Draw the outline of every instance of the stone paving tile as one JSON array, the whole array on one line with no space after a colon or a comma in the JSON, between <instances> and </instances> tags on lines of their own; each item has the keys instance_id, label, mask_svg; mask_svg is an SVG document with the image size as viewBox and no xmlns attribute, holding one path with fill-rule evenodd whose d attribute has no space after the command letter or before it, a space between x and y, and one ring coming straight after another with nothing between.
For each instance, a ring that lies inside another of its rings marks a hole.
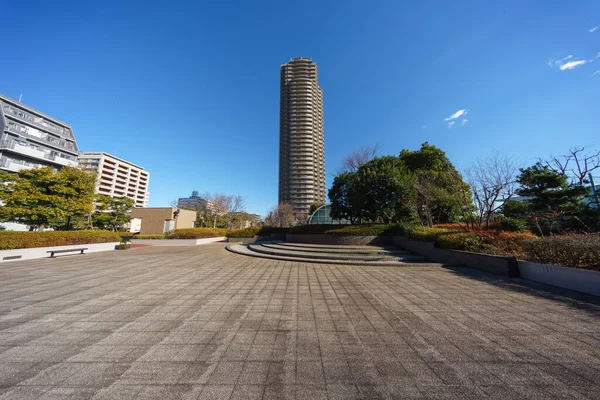
<instances>
[{"instance_id":1,"label":"stone paving tile","mask_svg":"<svg viewBox=\"0 0 600 400\"><path fill-rule=\"evenodd\" d=\"M600 298L516 279L498 277L467 268L406 267L394 268L301 263L248 258L225 252L222 243L192 248L145 248L75 257L4 263L0 270L0 399L352 399L559 399L600 399Z\"/></svg>"}]
</instances>

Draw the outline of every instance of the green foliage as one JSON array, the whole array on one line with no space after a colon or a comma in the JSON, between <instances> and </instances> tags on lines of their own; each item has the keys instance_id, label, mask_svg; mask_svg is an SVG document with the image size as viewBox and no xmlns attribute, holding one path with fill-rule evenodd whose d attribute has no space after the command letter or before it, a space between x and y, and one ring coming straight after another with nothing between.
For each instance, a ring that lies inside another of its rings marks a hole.
<instances>
[{"instance_id":1,"label":"green foliage","mask_svg":"<svg viewBox=\"0 0 600 400\"><path fill-rule=\"evenodd\" d=\"M503 216L510 218L521 219L525 219L529 217L529 203L526 201L522 201L508 200L504 205L501 211Z\"/></svg>"},{"instance_id":2,"label":"green foliage","mask_svg":"<svg viewBox=\"0 0 600 400\"><path fill-rule=\"evenodd\" d=\"M126 197L114 198L104 195L96 195L96 209L92 216L92 220L93 226L103 229L109 229L115 232L131 221L131 211L134 203L132 199Z\"/></svg>"},{"instance_id":3,"label":"green foliage","mask_svg":"<svg viewBox=\"0 0 600 400\"><path fill-rule=\"evenodd\" d=\"M363 216L367 221L380 221L386 224L414 219L415 195L413 187L416 178L397 157L387 156L384 157L376 158L362 165L358 170L358 189L360 193L364 193Z\"/></svg>"},{"instance_id":4,"label":"green foliage","mask_svg":"<svg viewBox=\"0 0 600 400\"><path fill-rule=\"evenodd\" d=\"M227 233L227 229L217 228L187 228L185 229L177 229L170 233L165 237L168 239L196 239L216 237L224 237Z\"/></svg>"},{"instance_id":5,"label":"green foliage","mask_svg":"<svg viewBox=\"0 0 600 400\"><path fill-rule=\"evenodd\" d=\"M438 236L435 240L436 246L441 248L461 250L471 250L479 248L482 244L482 241L480 237L470 232L449 232L451 233L442 234Z\"/></svg>"},{"instance_id":6,"label":"green foliage","mask_svg":"<svg viewBox=\"0 0 600 400\"><path fill-rule=\"evenodd\" d=\"M372 224L350 225L324 224L313 224L309 225L303 225L290 228L290 233L297 234L326 234L333 235L356 236L382 236L405 235L409 229L408 225L394 224Z\"/></svg>"},{"instance_id":7,"label":"green foliage","mask_svg":"<svg viewBox=\"0 0 600 400\"><path fill-rule=\"evenodd\" d=\"M346 219L352 223L361 222L362 216L363 206L365 202L364 194L358 190L358 172L346 172L335 177L331 189L329 189L328 194L331 204L330 216L334 219L339 220Z\"/></svg>"},{"instance_id":8,"label":"green foliage","mask_svg":"<svg viewBox=\"0 0 600 400\"><path fill-rule=\"evenodd\" d=\"M331 201L331 216L335 219L346 219L353 223L360 223L364 221L373 221L382 222L386 224L410 220L414 219L414 192L413 188L414 176L397 157L387 156L374 159L360 166L357 171L344 173L335 178L332 187L329 191L329 197Z\"/></svg>"},{"instance_id":9,"label":"green foliage","mask_svg":"<svg viewBox=\"0 0 600 400\"><path fill-rule=\"evenodd\" d=\"M231 229L227 231L227 237L236 238L251 238L255 236L265 236L273 234L284 234L288 232L290 228L285 228L261 226L258 226L241 229Z\"/></svg>"},{"instance_id":10,"label":"green foliage","mask_svg":"<svg viewBox=\"0 0 600 400\"><path fill-rule=\"evenodd\" d=\"M51 224L59 225L66 224L68 228L70 218L91 212L94 195L95 181L95 175L73 167L64 167L58 172L49 166L44 168L24 169L13 175L2 174L2 179L7 179L5 185L0 185L0 200L5 204L0 209L0 220L18 222L37 227L42 230Z\"/></svg>"},{"instance_id":11,"label":"green foliage","mask_svg":"<svg viewBox=\"0 0 600 400\"><path fill-rule=\"evenodd\" d=\"M122 238L117 234L109 231L93 230L86 230L82 231L56 231L36 232L0 231L0 250L57 246L85 244L101 243L120 242Z\"/></svg>"},{"instance_id":12,"label":"green foliage","mask_svg":"<svg viewBox=\"0 0 600 400\"><path fill-rule=\"evenodd\" d=\"M403 150L398 157L388 156L376 158L361 165L357 169L337 175L328 194L331 201L331 216L335 219L346 219L352 223L373 222L388 223L410 222L420 219L423 225L431 226L435 223L445 222L464 221L474 210L469 186L464 183L461 176L441 149L424 142L420 149L416 151Z\"/></svg>"},{"instance_id":13,"label":"green foliage","mask_svg":"<svg viewBox=\"0 0 600 400\"><path fill-rule=\"evenodd\" d=\"M440 236L455 232L455 231L444 228L430 227L417 227L411 232L410 237L412 239L422 241L436 241Z\"/></svg>"},{"instance_id":14,"label":"green foliage","mask_svg":"<svg viewBox=\"0 0 600 400\"><path fill-rule=\"evenodd\" d=\"M251 227L243 229L231 229L227 231L226 236L232 238L251 238L258 235L262 228L263 227Z\"/></svg>"},{"instance_id":15,"label":"green foliage","mask_svg":"<svg viewBox=\"0 0 600 400\"><path fill-rule=\"evenodd\" d=\"M583 203L584 197L588 193L588 189L579 184L569 185L567 176L551 170L546 166L538 163L528 168L522 169L518 181L522 187L517 191L519 195L528 197L526 215L529 219L531 228L543 236L549 234L590 229L581 217L586 217L589 223L596 225L598 215L597 210L588 209Z\"/></svg>"},{"instance_id":16,"label":"green foliage","mask_svg":"<svg viewBox=\"0 0 600 400\"><path fill-rule=\"evenodd\" d=\"M570 267L600 270L600 235L589 234L591 235L568 235L554 236L524 241L523 246L526 254L525 258L530 261L548 264L560 265Z\"/></svg>"},{"instance_id":17,"label":"green foliage","mask_svg":"<svg viewBox=\"0 0 600 400\"><path fill-rule=\"evenodd\" d=\"M414 188L416 192L415 210L423 225L431 226L435 223L443 223L459 221L464 215L468 215L473 209L470 188L463 180L460 174L442 150L426 142L424 142L419 150L413 151L403 149L398 157L415 176Z\"/></svg>"},{"instance_id":18,"label":"green foliage","mask_svg":"<svg viewBox=\"0 0 600 400\"><path fill-rule=\"evenodd\" d=\"M502 217L496 228L502 231L517 232L523 232L527 231L528 227L527 220L510 217Z\"/></svg>"},{"instance_id":19,"label":"green foliage","mask_svg":"<svg viewBox=\"0 0 600 400\"><path fill-rule=\"evenodd\" d=\"M140 234L133 236L133 239L148 240L154 240L167 239L167 236L164 234ZM129 236L127 235L121 235L124 236Z\"/></svg>"}]
</instances>

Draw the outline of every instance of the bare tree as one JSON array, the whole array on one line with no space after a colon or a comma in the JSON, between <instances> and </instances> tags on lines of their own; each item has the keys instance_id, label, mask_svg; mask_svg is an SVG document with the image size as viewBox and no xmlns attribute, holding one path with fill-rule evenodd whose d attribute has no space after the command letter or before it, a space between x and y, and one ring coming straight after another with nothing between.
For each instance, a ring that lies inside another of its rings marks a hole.
<instances>
[{"instance_id":1,"label":"bare tree","mask_svg":"<svg viewBox=\"0 0 600 400\"><path fill-rule=\"evenodd\" d=\"M496 153L489 158L482 160L478 159L465 173L467 181L471 188L475 205L477 208L477 213L476 224L480 229L485 222L485 228L488 229L491 218L494 213L502 208L514 195L518 186L516 179L519 169L519 164L515 159L502 155Z\"/></svg>"},{"instance_id":2,"label":"bare tree","mask_svg":"<svg viewBox=\"0 0 600 400\"><path fill-rule=\"evenodd\" d=\"M359 149L354 151L347 156L342 160L342 165L337 171L337 175L347 172L353 172L357 170L360 166L366 163L376 157L380 149L379 143L374 146L364 146Z\"/></svg>"},{"instance_id":3,"label":"bare tree","mask_svg":"<svg viewBox=\"0 0 600 400\"><path fill-rule=\"evenodd\" d=\"M588 152L586 146L582 146L580 147L573 147L569 149L569 153L564 155L556 156L551 155L549 161L541 161L543 165L545 165L553 171L565 175L570 175L572 179L572 184L584 185L588 183L588 175L593 171L600 168L600 151L594 151Z\"/></svg>"},{"instance_id":4,"label":"bare tree","mask_svg":"<svg viewBox=\"0 0 600 400\"><path fill-rule=\"evenodd\" d=\"M292 205L287 203L280 203L279 205L275 206L271 209L264 222L266 226L281 227L288 227L293 225L296 220L296 217L294 213L294 209Z\"/></svg>"},{"instance_id":5,"label":"bare tree","mask_svg":"<svg viewBox=\"0 0 600 400\"><path fill-rule=\"evenodd\" d=\"M233 223L235 218L245 211L245 200L242 196L238 195L231 195L225 196L224 203L224 209L226 212L226 220L227 228L233 228Z\"/></svg>"}]
</instances>

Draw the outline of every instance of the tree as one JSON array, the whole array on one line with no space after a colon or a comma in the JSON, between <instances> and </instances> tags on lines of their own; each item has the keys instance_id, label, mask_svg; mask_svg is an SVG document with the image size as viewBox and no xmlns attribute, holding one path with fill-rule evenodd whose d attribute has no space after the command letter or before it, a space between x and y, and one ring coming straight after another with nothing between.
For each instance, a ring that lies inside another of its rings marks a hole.
<instances>
[{"instance_id":1,"label":"tree","mask_svg":"<svg viewBox=\"0 0 600 400\"><path fill-rule=\"evenodd\" d=\"M337 172L337 175L340 175L344 173L357 171L359 167L371 160L375 158L380 148L378 144L374 146L364 146L359 149L354 151L347 156L342 160L342 164L340 168Z\"/></svg>"},{"instance_id":2,"label":"tree","mask_svg":"<svg viewBox=\"0 0 600 400\"><path fill-rule=\"evenodd\" d=\"M245 211L245 200L243 196L237 195L232 195L228 196L224 196L224 200L222 204L224 211L225 209L226 224L229 229L233 228L234 222L237 216L241 213Z\"/></svg>"},{"instance_id":3,"label":"tree","mask_svg":"<svg viewBox=\"0 0 600 400\"><path fill-rule=\"evenodd\" d=\"M415 207L415 194L414 190L415 176L398 157L391 156L376 158L362 165L357 171L357 193L364 193L364 202L362 208L362 217L368 220L386 223L395 223L413 219Z\"/></svg>"},{"instance_id":4,"label":"tree","mask_svg":"<svg viewBox=\"0 0 600 400\"><path fill-rule=\"evenodd\" d=\"M435 223L442 223L459 221L469 214L472 208L468 205L472 202L469 186L463 181L462 177L443 151L425 141L419 150L414 151L403 149L398 157L415 176L414 188L416 192L415 211L419 218L422 225L431 226Z\"/></svg>"},{"instance_id":5,"label":"tree","mask_svg":"<svg viewBox=\"0 0 600 400\"><path fill-rule=\"evenodd\" d=\"M553 170L546 165L539 163L525 169L521 169L518 181L521 186L516 192L521 196L527 197L528 211L531 223L542 236L548 234L570 230L577 226L587 228L581 216L588 214L582 200L587 193L587 188L578 184L569 185L567 176Z\"/></svg>"},{"instance_id":6,"label":"tree","mask_svg":"<svg viewBox=\"0 0 600 400\"><path fill-rule=\"evenodd\" d=\"M362 215L362 210L364 203L364 194L358 191L358 172L346 172L335 177L331 188L329 189L328 194L331 204L330 214L332 218L337 220L346 219L352 224L357 223L361 223Z\"/></svg>"},{"instance_id":7,"label":"tree","mask_svg":"<svg viewBox=\"0 0 600 400\"><path fill-rule=\"evenodd\" d=\"M96 175L73 167L64 167L58 172L49 166L44 168L25 169L9 177L0 190L0 199L4 205L0 210L0 220L17 222L37 227L42 232L47 225L64 223L69 229L71 217L84 215L91 212L94 197L95 181Z\"/></svg>"},{"instance_id":8,"label":"tree","mask_svg":"<svg viewBox=\"0 0 600 400\"><path fill-rule=\"evenodd\" d=\"M104 195L96 195L96 208L92 216L93 225L105 229L109 229L116 232L130 222L131 218L131 210L133 207L134 202L132 199L125 197L114 198Z\"/></svg>"},{"instance_id":9,"label":"tree","mask_svg":"<svg viewBox=\"0 0 600 400\"><path fill-rule=\"evenodd\" d=\"M485 224L485 229L489 229L489 225L493 215L497 212L503 209L504 205L515 195L518 183L516 178L519 170L516 160L500 154L495 154L489 158L483 160L479 159L468 169L465 175L472 191L474 202L477 209L476 224L479 229Z\"/></svg>"},{"instance_id":10,"label":"tree","mask_svg":"<svg viewBox=\"0 0 600 400\"><path fill-rule=\"evenodd\" d=\"M599 168L600 168L600 151L591 151L590 153L586 153L587 147L583 146L570 148L568 154L559 156L551 156L549 161L542 161L540 162L552 171L562 175L567 175L570 173L572 177L571 184L583 185L588 184L589 174Z\"/></svg>"},{"instance_id":11,"label":"tree","mask_svg":"<svg viewBox=\"0 0 600 400\"><path fill-rule=\"evenodd\" d=\"M269 213L265 219L264 223L266 226L279 227L288 227L292 226L296 222L296 218L294 214L294 209L292 204L286 203L281 203L272 208Z\"/></svg>"}]
</instances>

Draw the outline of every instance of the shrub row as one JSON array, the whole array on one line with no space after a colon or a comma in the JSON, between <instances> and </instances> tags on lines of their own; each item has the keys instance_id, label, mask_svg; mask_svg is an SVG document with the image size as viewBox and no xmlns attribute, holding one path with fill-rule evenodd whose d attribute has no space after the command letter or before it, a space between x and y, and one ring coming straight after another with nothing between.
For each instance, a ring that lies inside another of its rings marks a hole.
<instances>
[{"instance_id":1,"label":"shrub row","mask_svg":"<svg viewBox=\"0 0 600 400\"><path fill-rule=\"evenodd\" d=\"M590 234L588 235L566 235L546 237L538 240L529 240L524 242L523 245L527 260L540 263L561 265L571 267L596 270L600 271L600 235L596 234Z\"/></svg>"},{"instance_id":2,"label":"shrub row","mask_svg":"<svg viewBox=\"0 0 600 400\"><path fill-rule=\"evenodd\" d=\"M409 236L414 240L429 241L435 242L436 246L442 248L469 251L497 255L514 256L520 259L547 264L560 265L570 267L600 270L600 236L596 234L586 235L562 235L539 238L528 232L523 233L517 232L495 231L458 231L450 227L436 227L430 228L420 227L413 230Z\"/></svg>"},{"instance_id":3,"label":"shrub row","mask_svg":"<svg viewBox=\"0 0 600 400\"><path fill-rule=\"evenodd\" d=\"M226 236L227 229L215 228L187 228L185 229L177 229L172 232L166 235L166 239L196 239L216 237L222 237Z\"/></svg>"},{"instance_id":4,"label":"shrub row","mask_svg":"<svg viewBox=\"0 0 600 400\"><path fill-rule=\"evenodd\" d=\"M313 225L306 225L290 228L290 233L299 234L325 234L349 236L399 236L406 235L412 230L412 226L408 225L394 224L396 225L384 224L372 224L350 225L338 225L317 224Z\"/></svg>"},{"instance_id":5,"label":"shrub row","mask_svg":"<svg viewBox=\"0 0 600 400\"><path fill-rule=\"evenodd\" d=\"M4 231L0 231L0 250L7 250L29 248L57 246L87 244L101 243L120 242L122 238L117 233L101 230L82 230L80 231L58 231L36 232Z\"/></svg>"}]
</instances>

